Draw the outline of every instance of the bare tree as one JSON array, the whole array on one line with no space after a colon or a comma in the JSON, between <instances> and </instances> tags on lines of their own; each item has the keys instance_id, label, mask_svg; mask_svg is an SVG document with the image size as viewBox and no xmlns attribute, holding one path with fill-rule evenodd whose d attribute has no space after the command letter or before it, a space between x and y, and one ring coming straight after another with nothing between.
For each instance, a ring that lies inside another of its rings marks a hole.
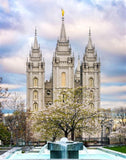
<instances>
[{"instance_id":1,"label":"bare tree","mask_svg":"<svg viewBox=\"0 0 126 160\"><path fill-rule=\"evenodd\" d=\"M125 121L126 117L126 108L122 107L118 108L117 108L113 111L114 115L114 118L117 119L118 119L119 124L122 126L126 126L126 119Z\"/></svg>"},{"instance_id":2,"label":"bare tree","mask_svg":"<svg viewBox=\"0 0 126 160\"><path fill-rule=\"evenodd\" d=\"M4 121L3 120L3 113L2 115L3 104L7 99L8 95L9 97L8 88L6 88L2 87L1 83L2 85L2 77L0 77L0 122Z\"/></svg>"},{"instance_id":3,"label":"bare tree","mask_svg":"<svg viewBox=\"0 0 126 160\"><path fill-rule=\"evenodd\" d=\"M17 144L17 140L19 139L26 140L26 116L25 107L25 103L23 99L20 94L16 93L12 94L11 93L11 97L9 97L9 98L6 102L6 107L10 108L13 112L13 114L6 117L5 120L6 125L7 125L11 132L11 137L16 144Z\"/></svg>"}]
</instances>

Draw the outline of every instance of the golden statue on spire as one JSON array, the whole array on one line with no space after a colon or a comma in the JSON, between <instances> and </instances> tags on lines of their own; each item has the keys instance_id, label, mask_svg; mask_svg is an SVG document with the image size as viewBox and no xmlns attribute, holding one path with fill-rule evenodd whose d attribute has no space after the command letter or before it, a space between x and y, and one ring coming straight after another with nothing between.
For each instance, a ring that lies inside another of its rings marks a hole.
<instances>
[{"instance_id":1,"label":"golden statue on spire","mask_svg":"<svg viewBox=\"0 0 126 160\"><path fill-rule=\"evenodd\" d=\"M62 16L64 16L64 11L65 10L61 9L62 13Z\"/></svg>"}]
</instances>

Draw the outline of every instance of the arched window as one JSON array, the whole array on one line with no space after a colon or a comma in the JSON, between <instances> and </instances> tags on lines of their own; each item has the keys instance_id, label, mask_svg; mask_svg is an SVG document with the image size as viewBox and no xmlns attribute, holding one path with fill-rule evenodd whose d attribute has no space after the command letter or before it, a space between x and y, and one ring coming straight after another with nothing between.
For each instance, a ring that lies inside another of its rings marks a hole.
<instances>
[{"instance_id":1,"label":"arched window","mask_svg":"<svg viewBox=\"0 0 126 160\"><path fill-rule=\"evenodd\" d=\"M38 104L36 103L34 103L33 106L34 111L38 111Z\"/></svg>"},{"instance_id":2,"label":"arched window","mask_svg":"<svg viewBox=\"0 0 126 160\"><path fill-rule=\"evenodd\" d=\"M35 77L33 80L33 86L36 87L38 86L38 79Z\"/></svg>"},{"instance_id":3,"label":"arched window","mask_svg":"<svg viewBox=\"0 0 126 160\"><path fill-rule=\"evenodd\" d=\"M66 86L66 73L64 72L62 72L61 77L61 86L64 87Z\"/></svg>"},{"instance_id":4,"label":"arched window","mask_svg":"<svg viewBox=\"0 0 126 160\"><path fill-rule=\"evenodd\" d=\"M110 133L110 128L108 126L105 131L107 137Z\"/></svg>"},{"instance_id":5,"label":"arched window","mask_svg":"<svg viewBox=\"0 0 126 160\"><path fill-rule=\"evenodd\" d=\"M92 88L94 87L94 82L93 78L89 78L89 87Z\"/></svg>"},{"instance_id":6,"label":"arched window","mask_svg":"<svg viewBox=\"0 0 126 160\"><path fill-rule=\"evenodd\" d=\"M39 92L35 91L33 93L33 100L37 100L38 98L38 93Z\"/></svg>"},{"instance_id":7,"label":"arched window","mask_svg":"<svg viewBox=\"0 0 126 160\"><path fill-rule=\"evenodd\" d=\"M90 107L93 109L94 108L94 104L92 103L90 103Z\"/></svg>"},{"instance_id":8,"label":"arched window","mask_svg":"<svg viewBox=\"0 0 126 160\"><path fill-rule=\"evenodd\" d=\"M48 96L51 95L51 92L48 88L47 93Z\"/></svg>"},{"instance_id":9,"label":"arched window","mask_svg":"<svg viewBox=\"0 0 126 160\"><path fill-rule=\"evenodd\" d=\"M94 99L94 94L92 90L90 92L90 98L93 99Z\"/></svg>"},{"instance_id":10,"label":"arched window","mask_svg":"<svg viewBox=\"0 0 126 160\"><path fill-rule=\"evenodd\" d=\"M52 104L49 100L48 102L48 106Z\"/></svg>"}]
</instances>

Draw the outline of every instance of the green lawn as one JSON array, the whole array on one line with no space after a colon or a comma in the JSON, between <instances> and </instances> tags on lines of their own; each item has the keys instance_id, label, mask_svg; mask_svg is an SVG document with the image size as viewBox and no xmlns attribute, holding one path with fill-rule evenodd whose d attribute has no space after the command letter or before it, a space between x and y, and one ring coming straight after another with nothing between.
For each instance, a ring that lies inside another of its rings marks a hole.
<instances>
[{"instance_id":1,"label":"green lawn","mask_svg":"<svg viewBox=\"0 0 126 160\"><path fill-rule=\"evenodd\" d=\"M126 144L125 146L121 146L111 147L104 147L104 148L116 151L124 153L126 153Z\"/></svg>"}]
</instances>

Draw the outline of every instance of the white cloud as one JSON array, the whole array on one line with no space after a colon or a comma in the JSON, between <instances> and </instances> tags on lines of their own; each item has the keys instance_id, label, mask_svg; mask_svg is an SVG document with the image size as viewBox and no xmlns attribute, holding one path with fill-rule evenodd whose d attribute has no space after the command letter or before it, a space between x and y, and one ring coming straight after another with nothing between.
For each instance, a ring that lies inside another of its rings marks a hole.
<instances>
[{"instance_id":1,"label":"white cloud","mask_svg":"<svg viewBox=\"0 0 126 160\"><path fill-rule=\"evenodd\" d=\"M121 83L125 83L126 81L126 75L120 76L115 76L117 77L114 76L110 77L112 76L107 76L103 74L101 76L101 83L104 83L102 84L107 83L115 83L113 82Z\"/></svg>"},{"instance_id":2,"label":"white cloud","mask_svg":"<svg viewBox=\"0 0 126 160\"><path fill-rule=\"evenodd\" d=\"M27 37L27 42L23 45L22 46L18 51L15 49L14 48L12 52L11 50L11 53L9 57L6 57L0 58L0 63L2 67L5 72L25 74L26 72L26 63L27 57L31 48L30 48L32 40L34 39L30 37L28 39ZM13 47L16 48L16 46Z\"/></svg>"},{"instance_id":3,"label":"white cloud","mask_svg":"<svg viewBox=\"0 0 126 160\"><path fill-rule=\"evenodd\" d=\"M113 94L114 95L126 92L126 85L120 86L116 86L112 85L114 86L102 86L101 89L101 93L105 95L105 94L108 95L112 95Z\"/></svg>"},{"instance_id":4,"label":"white cloud","mask_svg":"<svg viewBox=\"0 0 126 160\"><path fill-rule=\"evenodd\" d=\"M53 1L42 1L40 0L36 5L35 0L31 0L30 2L24 1L15 1L15 8L12 9L20 13L21 25L23 24L24 30L25 30L25 34L32 34L33 36L34 27L37 26L39 35L47 40L52 40L52 39L56 41L60 33L61 19L61 8L64 8L65 12L65 23L67 34L67 36L69 36L71 40L76 40L76 41L80 40L81 45L83 48L83 42L87 43L88 35L88 28L91 27L92 29L92 35L93 43L97 44L96 45L96 48L104 50L107 52L111 52L115 54L125 54L126 47L125 42L126 44L126 38L125 34L120 34L120 31L124 32L122 27L124 22L121 18L117 13L118 6L112 7L111 4L112 1L107 1L108 6L103 4L107 2L105 1L92 1L93 4L94 2L94 6L89 5L84 2L80 1L73 0L69 1L62 0L61 2L55 0ZM24 33L20 33L20 36L19 34L13 31L9 30L10 31L3 31L1 40L1 44L5 42L9 43L12 40L22 37ZM112 12L112 11L115 13L113 17L112 16L112 20L110 19L105 18L107 13ZM98 10L96 6L96 4L100 4L104 9L102 10ZM120 20L118 24L116 22L117 17ZM116 27L116 26L119 25L118 31ZM51 5L51 9L49 8L49 4ZM9 36L2 36L6 34ZM40 8L42 8L41 12Z\"/></svg>"},{"instance_id":5,"label":"white cloud","mask_svg":"<svg viewBox=\"0 0 126 160\"><path fill-rule=\"evenodd\" d=\"M126 47L125 42L126 44L126 38L125 34L122 34L124 28L122 24L124 23L123 18L121 21L121 17L117 14L118 5L114 8L110 5L111 3L110 1L109 6L101 6L105 9L103 10L98 10L96 7L88 5L86 3L73 0L69 1L61 1L60 5L57 0L55 3L51 3L51 11L56 10L58 11L53 13L49 10L48 12L48 8L45 4L48 3L44 1L40 1L40 6L44 6L44 4L47 8L44 9L42 15L38 15L36 19L36 14L32 14L28 20L27 14L24 20L25 24L26 31L28 27L29 26L33 26L32 19L34 19L35 23L38 27L40 31L40 34L43 38L56 40L59 35L61 23L61 19L59 22L60 9L64 6L65 14L65 23L67 35L71 39L76 41L80 40L82 44L80 45L83 46L83 45L84 40L87 44L88 34L88 28L91 27L93 36L92 37L94 43L96 43L96 49L98 48L103 50L107 52L111 52L115 54L125 54ZM109 14L110 11L110 7L112 12L113 10L115 14L115 18L113 15L112 20L106 18L105 19L107 11ZM120 21L118 25L121 28L116 29L117 25L116 21L117 17ZM44 17L48 17L47 19ZM120 35L120 31L122 32ZM42 19L42 21L39 20Z\"/></svg>"},{"instance_id":6,"label":"white cloud","mask_svg":"<svg viewBox=\"0 0 126 160\"><path fill-rule=\"evenodd\" d=\"M0 7L1 7L7 12L11 11L10 10L9 4L8 0L0 0Z\"/></svg>"},{"instance_id":7,"label":"white cloud","mask_svg":"<svg viewBox=\"0 0 126 160\"><path fill-rule=\"evenodd\" d=\"M101 104L101 108L103 108L108 109L108 108L112 109L116 108L125 107L126 109L126 102L118 101L119 102L113 101L102 101Z\"/></svg>"},{"instance_id":8,"label":"white cloud","mask_svg":"<svg viewBox=\"0 0 126 160\"><path fill-rule=\"evenodd\" d=\"M9 90L13 89L17 89L22 87L22 85L10 84L1 84L0 86L3 88L8 88Z\"/></svg>"},{"instance_id":9,"label":"white cloud","mask_svg":"<svg viewBox=\"0 0 126 160\"><path fill-rule=\"evenodd\" d=\"M122 95L118 96L118 99L121 100L126 100L126 94L124 95Z\"/></svg>"},{"instance_id":10,"label":"white cloud","mask_svg":"<svg viewBox=\"0 0 126 160\"><path fill-rule=\"evenodd\" d=\"M17 41L21 36L19 32L15 30L7 29L9 30L1 29L0 32L0 44L1 46L4 45L10 44L9 45L17 42Z\"/></svg>"},{"instance_id":11,"label":"white cloud","mask_svg":"<svg viewBox=\"0 0 126 160\"><path fill-rule=\"evenodd\" d=\"M25 72L26 63L26 59L22 57L14 56L13 57L9 57L5 58L7 57L0 59L0 63L4 69L4 71L15 73L19 73L24 74Z\"/></svg>"}]
</instances>

